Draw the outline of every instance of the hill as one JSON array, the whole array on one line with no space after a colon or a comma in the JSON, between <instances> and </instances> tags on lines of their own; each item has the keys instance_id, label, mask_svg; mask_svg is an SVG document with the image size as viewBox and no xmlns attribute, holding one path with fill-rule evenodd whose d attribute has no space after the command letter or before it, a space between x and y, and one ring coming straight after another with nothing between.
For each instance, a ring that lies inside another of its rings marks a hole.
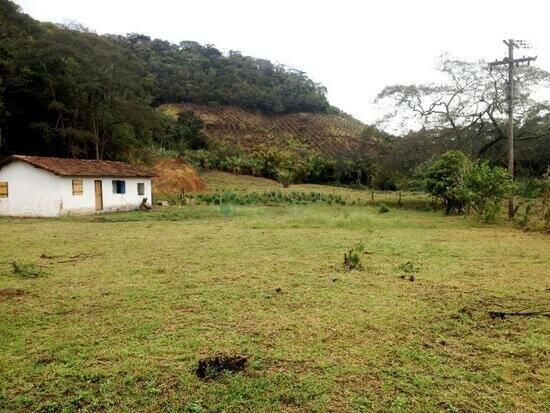
<instances>
[{"instance_id":1,"label":"hill","mask_svg":"<svg viewBox=\"0 0 550 413\"><path fill-rule=\"evenodd\" d=\"M16 4L9 0L0 0L0 156L17 153L102 159L143 160L151 146L163 146L171 128L154 108L162 104L185 102L197 104L230 105L266 114L279 115L302 112L327 113L331 111L324 86L313 81L304 72L265 60L243 55L235 50L225 54L211 45L204 45L191 41L183 41L177 44L139 34L117 35L99 35L81 26L70 26L39 22L24 14Z\"/></svg>"},{"instance_id":2,"label":"hill","mask_svg":"<svg viewBox=\"0 0 550 413\"><path fill-rule=\"evenodd\" d=\"M184 111L191 111L203 122L205 134L210 142L223 143L236 146L251 152L263 146L272 147L299 152L305 150L324 155L331 158L335 158L352 154L373 155L377 153L377 140L372 137L365 136L366 125L349 116L341 114L313 113L295 113L279 115L268 115L233 106L218 105L214 106L186 103L180 104L165 105L161 107L162 111L174 117Z\"/></svg>"}]
</instances>

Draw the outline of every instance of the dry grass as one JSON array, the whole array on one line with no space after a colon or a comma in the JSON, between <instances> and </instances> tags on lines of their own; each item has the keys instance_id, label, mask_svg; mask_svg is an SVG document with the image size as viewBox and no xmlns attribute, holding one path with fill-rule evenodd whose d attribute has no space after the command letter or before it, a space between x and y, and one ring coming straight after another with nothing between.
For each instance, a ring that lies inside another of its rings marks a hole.
<instances>
[{"instance_id":1,"label":"dry grass","mask_svg":"<svg viewBox=\"0 0 550 413\"><path fill-rule=\"evenodd\" d=\"M22 293L0 295L0 410L13 412L32 411L126 411L239 412L243 411L530 412L548 411L550 380L550 319L518 316L495 321L489 317L488 310L548 309L550 288L550 239L545 234L525 233L504 225L484 226L460 217L444 217L437 213L393 209L382 216L374 206L298 206L222 208L203 206L162 209L148 214L139 212L54 220L1 219L0 290L13 289ZM193 374L199 358L219 353L250 355L247 371L204 381ZM362 271L343 271L343 253L362 238L366 245ZM35 279L21 279L9 275L9 262L32 262L48 275ZM411 260L416 280L401 279L399 266ZM222 175L207 176L206 181L213 186Z\"/></svg>"},{"instance_id":2,"label":"dry grass","mask_svg":"<svg viewBox=\"0 0 550 413\"><path fill-rule=\"evenodd\" d=\"M193 167L180 159L170 158L161 158L155 162L153 170L157 176L153 178L153 188L155 197L160 194L166 195L181 194L182 191L187 192L191 191L196 192L206 189L206 185Z\"/></svg>"}]
</instances>

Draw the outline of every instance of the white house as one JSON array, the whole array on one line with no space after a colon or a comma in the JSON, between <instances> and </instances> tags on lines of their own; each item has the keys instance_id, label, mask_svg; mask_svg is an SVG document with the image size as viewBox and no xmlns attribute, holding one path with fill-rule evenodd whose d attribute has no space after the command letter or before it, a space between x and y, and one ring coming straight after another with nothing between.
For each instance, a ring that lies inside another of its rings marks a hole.
<instances>
[{"instance_id":1,"label":"white house","mask_svg":"<svg viewBox=\"0 0 550 413\"><path fill-rule=\"evenodd\" d=\"M152 197L151 179L155 174L146 168L127 164L122 162L73 159L13 155L0 162L0 215L9 216L54 217L70 214L82 214L106 211L137 209L145 197L147 205L151 205Z\"/></svg>"}]
</instances>

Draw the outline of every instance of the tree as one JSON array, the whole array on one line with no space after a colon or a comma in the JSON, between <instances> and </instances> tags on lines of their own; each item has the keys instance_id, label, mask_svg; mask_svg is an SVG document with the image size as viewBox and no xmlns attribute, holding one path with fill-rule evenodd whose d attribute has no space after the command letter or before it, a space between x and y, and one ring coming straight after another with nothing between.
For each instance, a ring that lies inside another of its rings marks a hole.
<instances>
[{"instance_id":1,"label":"tree","mask_svg":"<svg viewBox=\"0 0 550 413\"><path fill-rule=\"evenodd\" d=\"M412 121L419 126L438 131L440 136L449 136L463 149L476 156L483 156L498 144L506 141L507 135L505 126L506 114L504 90L503 86L507 75L503 69L490 69L484 61L474 63L442 58L437 67L444 80L440 83L420 85L395 85L384 88L377 97L377 102L390 104L394 109L385 116L384 122L393 122L399 118L402 125ZM550 84L550 73L531 66L522 66L516 70L518 80L523 86L523 93L519 94L515 103L515 111L519 121L517 139L523 141L540 139L542 133L548 137L550 133L550 124L544 124L544 130L535 131L530 128L524 128L530 116L541 107L547 112L550 106L544 102L538 102L530 97L528 91ZM403 112L403 107L409 111Z\"/></svg>"},{"instance_id":2,"label":"tree","mask_svg":"<svg viewBox=\"0 0 550 413\"><path fill-rule=\"evenodd\" d=\"M460 213L467 207L472 207L485 222L494 221L498 213L502 208L504 199L512 189L514 183L505 168L492 166L486 161L473 161L461 151L448 151L440 157L425 163L416 172L423 182L427 191L435 197L443 199L447 214L456 211Z\"/></svg>"},{"instance_id":3,"label":"tree","mask_svg":"<svg viewBox=\"0 0 550 413\"><path fill-rule=\"evenodd\" d=\"M173 134L174 138L174 143L177 149L181 150L188 149L194 150L207 149L208 143L205 135L203 131L203 124L201 120L195 116L192 111L184 111L179 114L175 125Z\"/></svg>"}]
</instances>

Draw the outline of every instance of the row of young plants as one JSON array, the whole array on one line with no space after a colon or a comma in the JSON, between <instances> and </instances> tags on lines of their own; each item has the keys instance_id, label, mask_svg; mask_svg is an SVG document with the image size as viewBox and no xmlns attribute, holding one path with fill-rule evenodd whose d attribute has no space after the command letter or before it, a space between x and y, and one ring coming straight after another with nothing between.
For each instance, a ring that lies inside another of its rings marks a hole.
<instances>
[{"instance_id":1,"label":"row of young plants","mask_svg":"<svg viewBox=\"0 0 550 413\"><path fill-rule=\"evenodd\" d=\"M318 203L332 205L345 205L346 201L339 195L331 194L325 194L318 192L308 192L296 191L284 192L277 190L262 192L250 192L238 194L234 192L230 191L208 194L197 194L194 199L200 203L209 205L213 204L218 205L224 204L241 205L270 204L305 204Z\"/></svg>"}]
</instances>

